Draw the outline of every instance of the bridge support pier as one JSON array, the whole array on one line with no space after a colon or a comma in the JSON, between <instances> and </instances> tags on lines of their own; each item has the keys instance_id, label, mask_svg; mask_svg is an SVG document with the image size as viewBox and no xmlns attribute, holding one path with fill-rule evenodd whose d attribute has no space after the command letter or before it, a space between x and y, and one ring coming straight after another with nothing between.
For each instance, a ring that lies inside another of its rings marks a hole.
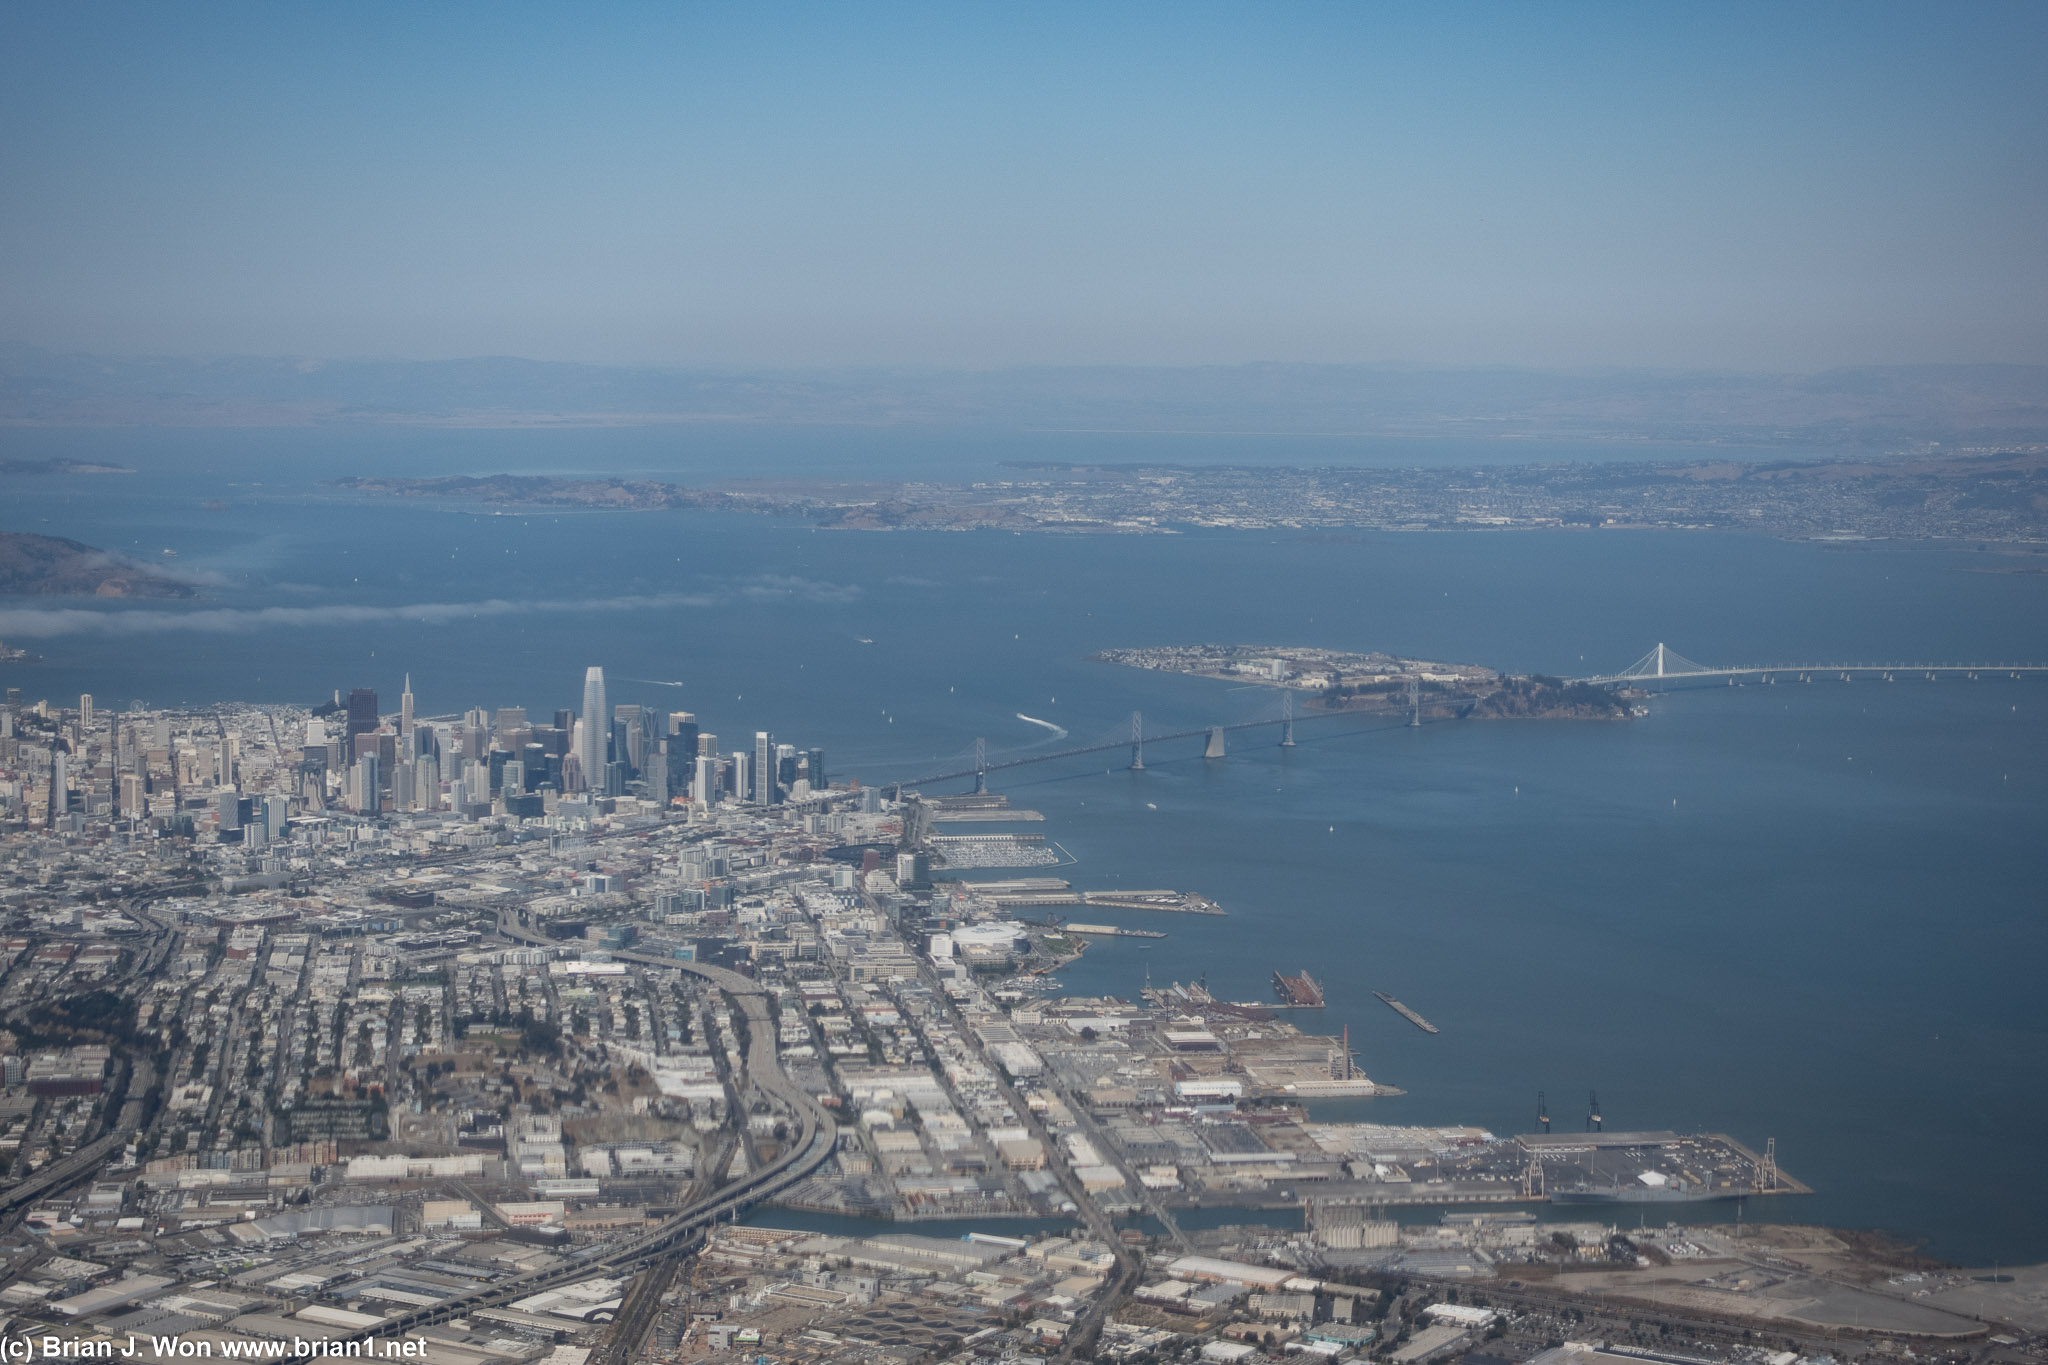
<instances>
[{"instance_id":1,"label":"bridge support pier","mask_svg":"<svg viewBox=\"0 0 2048 1365\"><path fill-rule=\"evenodd\" d=\"M1219 725L1210 727L1204 755L1205 759L1221 759L1225 757L1225 733L1223 727Z\"/></svg>"},{"instance_id":2,"label":"bridge support pier","mask_svg":"<svg viewBox=\"0 0 2048 1365\"><path fill-rule=\"evenodd\" d=\"M1145 767L1143 755L1143 732L1142 713L1134 710L1131 715L1131 758L1129 766L1132 771L1143 771Z\"/></svg>"}]
</instances>

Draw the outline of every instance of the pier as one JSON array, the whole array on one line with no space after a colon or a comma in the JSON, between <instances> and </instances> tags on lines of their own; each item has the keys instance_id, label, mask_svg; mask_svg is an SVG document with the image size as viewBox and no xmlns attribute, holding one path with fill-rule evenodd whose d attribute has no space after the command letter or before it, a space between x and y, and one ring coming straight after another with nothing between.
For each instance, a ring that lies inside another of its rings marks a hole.
<instances>
[{"instance_id":1,"label":"pier","mask_svg":"<svg viewBox=\"0 0 2048 1365\"><path fill-rule=\"evenodd\" d=\"M1414 1010L1399 1000L1384 992L1374 991L1376 997L1421 1030L1431 1034L1439 1034L1440 1030Z\"/></svg>"}]
</instances>

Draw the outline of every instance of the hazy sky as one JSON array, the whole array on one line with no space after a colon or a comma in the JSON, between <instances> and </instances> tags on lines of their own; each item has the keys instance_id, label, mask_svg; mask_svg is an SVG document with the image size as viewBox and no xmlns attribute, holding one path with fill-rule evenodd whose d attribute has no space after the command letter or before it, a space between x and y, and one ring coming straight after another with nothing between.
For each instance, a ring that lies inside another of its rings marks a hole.
<instances>
[{"instance_id":1,"label":"hazy sky","mask_svg":"<svg viewBox=\"0 0 2048 1365\"><path fill-rule=\"evenodd\" d=\"M528 357L722 365L1329 361L1816 368L1869 361L2048 360L2048 3L1379 4L1375 3L790 5L118 4L10 0L0 18L0 341L125 353Z\"/></svg>"}]
</instances>

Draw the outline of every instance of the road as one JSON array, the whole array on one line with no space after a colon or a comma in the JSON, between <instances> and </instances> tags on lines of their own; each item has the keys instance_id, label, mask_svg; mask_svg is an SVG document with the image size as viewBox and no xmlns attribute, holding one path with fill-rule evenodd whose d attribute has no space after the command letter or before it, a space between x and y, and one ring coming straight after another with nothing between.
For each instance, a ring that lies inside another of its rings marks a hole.
<instances>
[{"instance_id":1,"label":"road","mask_svg":"<svg viewBox=\"0 0 2048 1365\"><path fill-rule=\"evenodd\" d=\"M350 1334L349 1340L399 1335L486 1307L497 1306L560 1284L595 1275L611 1275L688 1254L712 1225L740 1213L809 1177L833 1154L838 1134L831 1115L783 1073L777 1054L774 1022L765 988L750 978L720 967L640 954L616 953L615 957L697 975L732 996L749 1019L748 1084L786 1106L796 1117L799 1131L777 1158L728 1185L710 1191L652 1231L564 1266L523 1276L385 1320L372 1329ZM544 938L511 924L500 914L501 932L518 942L547 943Z\"/></svg>"}]
</instances>

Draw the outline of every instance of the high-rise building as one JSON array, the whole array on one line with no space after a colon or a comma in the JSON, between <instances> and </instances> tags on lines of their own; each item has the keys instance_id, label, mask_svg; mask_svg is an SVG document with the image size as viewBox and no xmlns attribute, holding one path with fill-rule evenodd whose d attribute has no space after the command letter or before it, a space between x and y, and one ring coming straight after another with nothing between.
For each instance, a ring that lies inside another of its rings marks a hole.
<instances>
[{"instance_id":1,"label":"high-rise building","mask_svg":"<svg viewBox=\"0 0 2048 1365\"><path fill-rule=\"evenodd\" d=\"M751 800L754 794L752 775L752 756L744 750L731 753L729 773L731 791L735 798L743 802Z\"/></svg>"},{"instance_id":2,"label":"high-rise building","mask_svg":"<svg viewBox=\"0 0 2048 1365\"><path fill-rule=\"evenodd\" d=\"M786 799L787 793L793 788L798 775L798 752L794 745L782 744L776 746L776 767L778 795L781 799Z\"/></svg>"},{"instance_id":3,"label":"high-rise building","mask_svg":"<svg viewBox=\"0 0 2048 1365\"><path fill-rule=\"evenodd\" d=\"M373 689L357 688L351 691L347 703L345 737L351 741L357 734L374 732L380 725L377 693Z\"/></svg>"},{"instance_id":4,"label":"high-rise building","mask_svg":"<svg viewBox=\"0 0 2048 1365\"><path fill-rule=\"evenodd\" d=\"M621 703L614 707L614 729L615 737L613 759L627 763L636 775L645 770L650 738L648 722L652 717L639 704Z\"/></svg>"},{"instance_id":5,"label":"high-rise building","mask_svg":"<svg viewBox=\"0 0 2048 1365\"><path fill-rule=\"evenodd\" d=\"M602 783L605 766L608 761L608 712L604 674L601 667L592 666L586 669L581 724L578 732L579 742L578 756L584 781L594 787Z\"/></svg>"},{"instance_id":6,"label":"high-rise building","mask_svg":"<svg viewBox=\"0 0 2048 1365\"><path fill-rule=\"evenodd\" d=\"M146 812L146 782L141 774L130 772L121 774L119 788L120 816L129 819L140 819Z\"/></svg>"},{"instance_id":7,"label":"high-rise building","mask_svg":"<svg viewBox=\"0 0 2048 1365\"><path fill-rule=\"evenodd\" d=\"M807 753L807 776L814 793L823 793L829 785L826 775L824 756L822 748L810 748Z\"/></svg>"},{"instance_id":8,"label":"high-rise building","mask_svg":"<svg viewBox=\"0 0 2048 1365\"><path fill-rule=\"evenodd\" d=\"M430 811L440 809L440 779L438 759L429 753L415 759L413 763L414 774L413 785L416 808Z\"/></svg>"},{"instance_id":9,"label":"high-rise building","mask_svg":"<svg viewBox=\"0 0 2048 1365\"><path fill-rule=\"evenodd\" d=\"M770 732L760 731L755 734L753 773L753 802L765 806L775 804L777 784L776 749Z\"/></svg>"},{"instance_id":10,"label":"high-rise building","mask_svg":"<svg viewBox=\"0 0 2048 1365\"><path fill-rule=\"evenodd\" d=\"M698 738L697 753L702 754L707 754L715 756L719 753L718 744L718 738L714 733L700 732Z\"/></svg>"},{"instance_id":11,"label":"high-rise building","mask_svg":"<svg viewBox=\"0 0 2048 1365\"><path fill-rule=\"evenodd\" d=\"M647 798L659 808L666 809L669 798L669 762L667 752L668 742L662 739L650 753L644 772Z\"/></svg>"},{"instance_id":12,"label":"high-rise building","mask_svg":"<svg viewBox=\"0 0 2048 1365\"><path fill-rule=\"evenodd\" d=\"M380 771L379 758L375 752L360 755L354 766L354 809L359 813L376 814L381 808Z\"/></svg>"},{"instance_id":13,"label":"high-rise building","mask_svg":"<svg viewBox=\"0 0 2048 1365\"><path fill-rule=\"evenodd\" d=\"M81 695L79 703L80 721L80 727L82 731L90 730L93 724L94 716L93 696L88 693Z\"/></svg>"},{"instance_id":14,"label":"high-rise building","mask_svg":"<svg viewBox=\"0 0 2048 1365\"><path fill-rule=\"evenodd\" d=\"M681 735L672 735L661 744L663 785L669 795L684 795L690 791L696 757L694 737L686 746Z\"/></svg>"},{"instance_id":15,"label":"high-rise building","mask_svg":"<svg viewBox=\"0 0 2048 1365\"><path fill-rule=\"evenodd\" d=\"M401 749L399 757L407 761L413 757L414 729L414 698L410 683L410 676L408 671L404 679L404 689L401 695L400 714L398 732Z\"/></svg>"},{"instance_id":16,"label":"high-rise building","mask_svg":"<svg viewBox=\"0 0 2048 1365\"><path fill-rule=\"evenodd\" d=\"M695 760L695 778L692 788L692 795L697 802L708 807L718 804L720 794L721 764L716 754L698 754Z\"/></svg>"},{"instance_id":17,"label":"high-rise building","mask_svg":"<svg viewBox=\"0 0 2048 1365\"><path fill-rule=\"evenodd\" d=\"M391 788L393 810L410 811L416 809L415 768L411 762L399 761L393 766Z\"/></svg>"}]
</instances>

